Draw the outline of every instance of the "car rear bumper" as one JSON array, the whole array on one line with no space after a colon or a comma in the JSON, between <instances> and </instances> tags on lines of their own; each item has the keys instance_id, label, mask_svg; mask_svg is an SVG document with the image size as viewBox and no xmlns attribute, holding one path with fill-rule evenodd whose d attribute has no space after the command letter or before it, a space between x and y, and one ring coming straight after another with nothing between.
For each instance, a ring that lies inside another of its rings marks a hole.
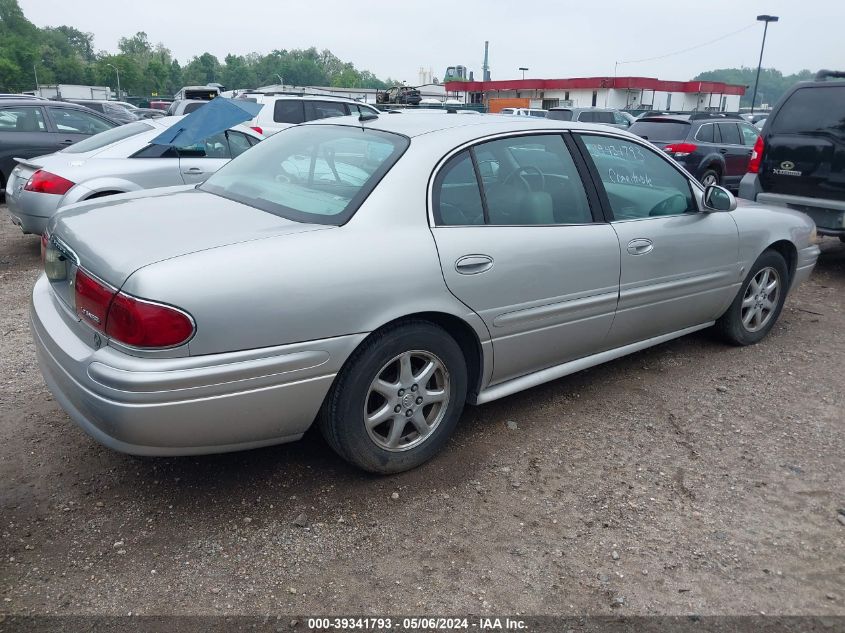
<instances>
[{"instance_id":1,"label":"car rear bumper","mask_svg":"<svg viewBox=\"0 0 845 633\"><path fill-rule=\"evenodd\" d=\"M781 206L805 213L815 222L819 235L838 236L845 236L845 201L834 200L765 192L760 187L758 174L748 173L741 181L739 192L739 197L765 204Z\"/></svg>"},{"instance_id":2,"label":"car rear bumper","mask_svg":"<svg viewBox=\"0 0 845 633\"><path fill-rule=\"evenodd\" d=\"M49 220L57 211L60 206L64 196L26 191L23 188L29 177L19 177L15 168L11 174L6 189L6 201L8 212L13 223L20 227L24 233L30 233L39 234L43 233Z\"/></svg>"},{"instance_id":3,"label":"car rear bumper","mask_svg":"<svg viewBox=\"0 0 845 633\"><path fill-rule=\"evenodd\" d=\"M95 349L93 329L89 345L70 324L68 312L43 275L34 286L30 315L38 361L47 386L71 418L97 441L117 451L142 455L186 455L232 451L292 441L300 438L313 422L338 370L365 335L359 334L255 350L179 358L143 358L127 355L107 345Z\"/></svg>"}]
</instances>

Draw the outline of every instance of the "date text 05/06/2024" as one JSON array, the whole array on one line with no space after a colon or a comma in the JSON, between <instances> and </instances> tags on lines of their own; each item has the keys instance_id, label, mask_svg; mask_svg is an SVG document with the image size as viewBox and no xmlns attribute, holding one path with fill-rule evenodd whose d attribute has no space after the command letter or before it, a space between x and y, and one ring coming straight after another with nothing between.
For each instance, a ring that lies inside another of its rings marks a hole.
<instances>
[{"instance_id":1,"label":"date text 05/06/2024","mask_svg":"<svg viewBox=\"0 0 845 633\"><path fill-rule=\"evenodd\" d=\"M306 619L308 629L316 631L341 630L400 631L466 630L493 631L504 631L508 630L523 631L527 630L527 624L523 620L506 617L481 617L472 619L464 617L407 617L403 618L377 617L318 617Z\"/></svg>"}]
</instances>

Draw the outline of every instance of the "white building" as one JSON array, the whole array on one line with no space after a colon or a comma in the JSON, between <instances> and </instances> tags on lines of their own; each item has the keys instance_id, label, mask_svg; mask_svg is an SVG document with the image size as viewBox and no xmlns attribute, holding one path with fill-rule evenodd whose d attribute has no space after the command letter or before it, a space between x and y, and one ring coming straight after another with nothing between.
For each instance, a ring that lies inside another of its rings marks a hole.
<instances>
[{"instance_id":1,"label":"white building","mask_svg":"<svg viewBox=\"0 0 845 633\"><path fill-rule=\"evenodd\" d=\"M583 107L593 106L632 110L714 111L738 112L741 95L745 94L746 86L702 81L667 81L645 77L592 77L588 78L553 79L529 79L494 81L452 81L445 84L447 93L465 103L485 104L492 113L504 107L526 107L547 109L560 106Z\"/></svg>"}]
</instances>

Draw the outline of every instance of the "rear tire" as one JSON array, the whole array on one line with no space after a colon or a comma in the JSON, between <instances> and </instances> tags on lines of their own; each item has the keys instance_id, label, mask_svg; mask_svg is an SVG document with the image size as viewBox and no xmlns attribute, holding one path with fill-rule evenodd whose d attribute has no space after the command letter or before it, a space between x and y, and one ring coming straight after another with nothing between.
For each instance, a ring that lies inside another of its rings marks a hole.
<instances>
[{"instance_id":1,"label":"rear tire","mask_svg":"<svg viewBox=\"0 0 845 633\"><path fill-rule=\"evenodd\" d=\"M720 173L716 170L712 169L708 169L701 175L700 182L706 187L712 185L720 185L721 181L721 177Z\"/></svg>"},{"instance_id":2,"label":"rear tire","mask_svg":"<svg viewBox=\"0 0 845 633\"><path fill-rule=\"evenodd\" d=\"M341 457L366 471L383 474L398 473L418 466L431 458L443 448L454 430L463 409L467 390L467 368L460 346L444 329L427 321L413 320L384 329L368 338L352 355L338 375L321 409L318 425L327 442Z\"/></svg>"},{"instance_id":3,"label":"rear tire","mask_svg":"<svg viewBox=\"0 0 845 633\"><path fill-rule=\"evenodd\" d=\"M754 344L761 340L770 332L780 315L789 287L789 273L784 257L774 250L767 250L755 261L730 307L717 321L716 327L723 338L732 344L742 346Z\"/></svg>"}]
</instances>

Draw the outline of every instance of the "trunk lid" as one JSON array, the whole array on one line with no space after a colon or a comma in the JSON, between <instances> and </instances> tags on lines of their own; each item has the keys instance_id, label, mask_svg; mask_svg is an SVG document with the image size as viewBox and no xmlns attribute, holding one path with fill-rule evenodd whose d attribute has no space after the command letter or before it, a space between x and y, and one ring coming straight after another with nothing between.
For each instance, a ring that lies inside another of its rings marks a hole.
<instances>
[{"instance_id":1,"label":"trunk lid","mask_svg":"<svg viewBox=\"0 0 845 633\"><path fill-rule=\"evenodd\" d=\"M118 289L135 270L159 261L240 242L330 228L330 226L299 223L190 187L180 186L113 196L70 206L57 215L48 227L50 238L69 251L69 258L100 279ZM69 304L69 279L54 282L54 290Z\"/></svg>"}]
</instances>

